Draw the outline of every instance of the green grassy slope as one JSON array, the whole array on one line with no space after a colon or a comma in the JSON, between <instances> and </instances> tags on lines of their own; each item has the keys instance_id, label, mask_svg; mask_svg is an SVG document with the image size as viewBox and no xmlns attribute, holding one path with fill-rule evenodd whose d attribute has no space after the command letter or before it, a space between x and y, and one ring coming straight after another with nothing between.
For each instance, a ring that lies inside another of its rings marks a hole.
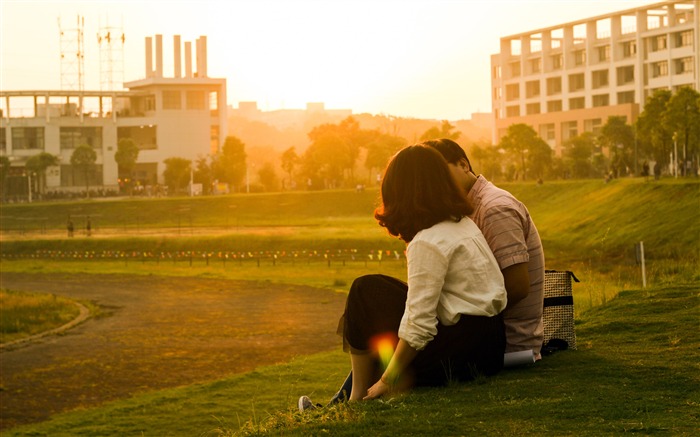
<instances>
[{"instance_id":1,"label":"green grassy slope","mask_svg":"<svg viewBox=\"0 0 700 437\"><path fill-rule=\"evenodd\" d=\"M401 242L390 240L371 217L379 195L375 189L360 193L349 191L303 192L195 198L156 199L5 205L2 211L2 232L15 237L23 230L47 230L56 234L38 241L20 237L3 243L2 253L32 252L38 248L70 250L188 250L197 246L209 250L229 250L232 246L252 250L273 246L288 248L335 249L373 247L379 242L400 249ZM541 233L548 259L565 261L602 258L619 260L634 254L634 244L643 240L648 258L697 258L700 253L700 182L667 180L655 182L638 179L621 179L608 184L596 180L553 182L538 186L534 184L509 184L503 185L527 205ZM78 218L77 225L90 214L96 237L110 235L109 239L66 238L63 232L68 214ZM162 227L173 231L167 236L155 235Z\"/></svg>"}]
</instances>

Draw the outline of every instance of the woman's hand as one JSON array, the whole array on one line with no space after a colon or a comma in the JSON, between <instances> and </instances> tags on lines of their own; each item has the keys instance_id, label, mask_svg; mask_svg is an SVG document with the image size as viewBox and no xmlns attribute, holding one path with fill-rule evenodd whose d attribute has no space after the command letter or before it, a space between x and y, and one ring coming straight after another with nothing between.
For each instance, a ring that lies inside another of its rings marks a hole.
<instances>
[{"instance_id":1,"label":"woman's hand","mask_svg":"<svg viewBox=\"0 0 700 437\"><path fill-rule=\"evenodd\" d=\"M389 392L391 388L390 385L386 384L382 379L378 380L373 386L368 389L367 394L362 400L368 400L375 399Z\"/></svg>"}]
</instances>

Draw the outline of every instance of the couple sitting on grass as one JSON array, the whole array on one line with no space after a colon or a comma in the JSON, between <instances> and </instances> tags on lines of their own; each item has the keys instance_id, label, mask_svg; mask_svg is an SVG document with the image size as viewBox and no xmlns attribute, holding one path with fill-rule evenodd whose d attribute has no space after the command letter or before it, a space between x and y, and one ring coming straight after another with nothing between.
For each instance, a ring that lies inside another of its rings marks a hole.
<instances>
[{"instance_id":1,"label":"couple sitting on grass","mask_svg":"<svg viewBox=\"0 0 700 437\"><path fill-rule=\"evenodd\" d=\"M530 351L539 359L543 336L542 314L543 304L544 257L538 232L525 206L509 193L496 187L481 176L476 176L463 149L455 141L440 139L406 147L393 156L386 168L381 188L381 204L374 213L378 223L407 244L407 283L384 275L369 275L358 278L352 284L338 330L343 338L344 350L350 353L351 373L330 403L374 399L393 391L400 391L419 386L439 386L451 381L468 381L479 375L493 375L502 370L505 352ZM302 395L298 404L300 411L321 407Z\"/></svg>"}]
</instances>

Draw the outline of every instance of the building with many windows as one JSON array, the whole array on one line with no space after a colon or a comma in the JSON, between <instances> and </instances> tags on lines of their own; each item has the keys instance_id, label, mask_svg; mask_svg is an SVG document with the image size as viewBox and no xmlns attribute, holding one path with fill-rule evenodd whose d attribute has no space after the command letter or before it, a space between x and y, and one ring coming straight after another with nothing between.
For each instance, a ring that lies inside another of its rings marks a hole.
<instances>
[{"instance_id":1,"label":"building with many windows","mask_svg":"<svg viewBox=\"0 0 700 437\"><path fill-rule=\"evenodd\" d=\"M60 158L60 165L48 168L46 176L46 191L80 191L85 189L87 181L92 188L116 191L121 180L129 175L121 175L114 157L119 141L124 138L132 138L140 149L134 177L142 186L163 184L164 161L172 156L194 160L217 152L224 142L227 132L226 79L210 78L207 74L206 36L196 40L196 71L192 66L192 42L184 42L184 66L182 61L180 36L173 36L173 77L165 77L163 70L163 40L161 35L146 38L145 78L123 84L127 91L0 91L0 154L9 157L11 168L8 186L10 196L17 198L28 197L28 191L36 192L40 191L25 164L29 158L44 151ZM93 174L87 176L71 166L71 156L75 149L85 143L95 150L97 159Z\"/></svg>"},{"instance_id":2,"label":"building with many windows","mask_svg":"<svg viewBox=\"0 0 700 437\"><path fill-rule=\"evenodd\" d=\"M700 91L700 57L697 50L700 46L698 0L670 0L662 2L500 38L500 53L491 56L492 78L492 106L494 118L494 143L498 143L510 125L518 123L529 124L559 154L565 141L584 132L597 132L610 116L624 116L630 124L635 121L648 97L658 88L674 90L688 86Z\"/></svg>"}]
</instances>

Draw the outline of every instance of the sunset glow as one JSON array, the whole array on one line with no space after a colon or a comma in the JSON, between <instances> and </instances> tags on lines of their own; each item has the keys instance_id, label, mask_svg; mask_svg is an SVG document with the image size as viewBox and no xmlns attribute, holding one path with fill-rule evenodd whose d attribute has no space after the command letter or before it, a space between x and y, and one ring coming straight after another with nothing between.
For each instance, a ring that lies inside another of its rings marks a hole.
<instances>
[{"instance_id":1,"label":"sunset glow","mask_svg":"<svg viewBox=\"0 0 700 437\"><path fill-rule=\"evenodd\" d=\"M121 28L125 34L123 75L126 82L144 77L144 38L162 33L164 40L164 70L169 77L172 71L172 37L180 34L184 41L192 41L204 34L208 39L209 77L228 79L228 103L236 107L240 101L256 101L262 110L303 108L307 102L324 102L328 108L419 118L458 119L469 118L472 112L490 112L489 56L499 51L499 37L654 2L641 0L594 1L586 0L515 1L341 1L325 2L308 0L282 1L102 1L88 2L3 0L0 4L1 28L0 88L4 90L61 89L59 18L63 29L74 27L78 16L84 17L85 89L100 89L100 49L96 36L103 27Z\"/></svg>"}]
</instances>

